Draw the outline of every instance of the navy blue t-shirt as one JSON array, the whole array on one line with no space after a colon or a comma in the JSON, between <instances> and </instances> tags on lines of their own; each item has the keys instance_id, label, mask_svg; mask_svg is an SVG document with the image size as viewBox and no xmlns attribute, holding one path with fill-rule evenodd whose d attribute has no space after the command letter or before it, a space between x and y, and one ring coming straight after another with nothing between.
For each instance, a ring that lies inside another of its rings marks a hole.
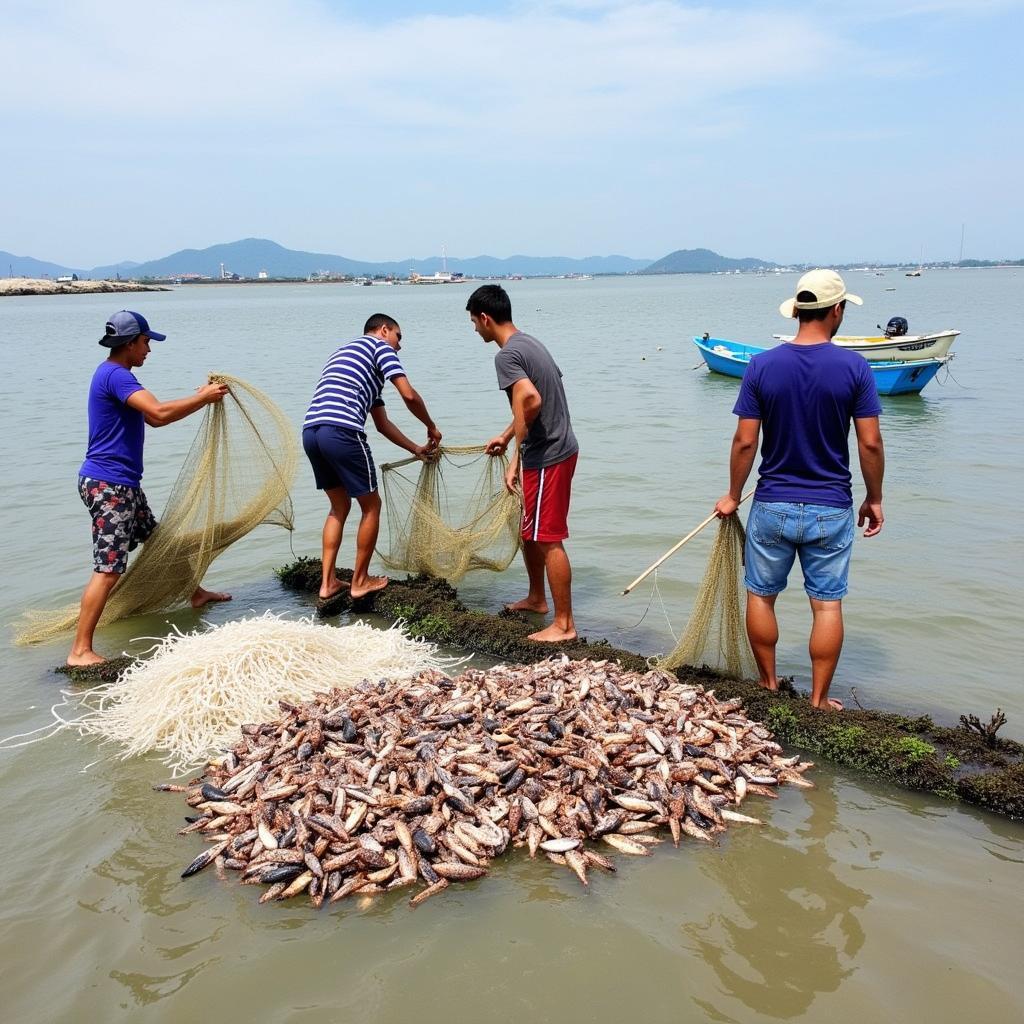
<instances>
[{"instance_id":1,"label":"navy blue t-shirt","mask_svg":"<svg viewBox=\"0 0 1024 1024\"><path fill-rule=\"evenodd\" d=\"M80 469L81 475L112 483L140 487L143 470L143 450L145 421L142 413L128 406L126 402L129 396L144 388L127 368L105 360L96 370L91 382L88 401L89 436L86 457Z\"/></svg>"},{"instance_id":2,"label":"navy blue t-shirt","mask_svg":"<svg viewBox=\"0 0 1024 1024\"><path fill-rule=\"evenodd\" d=\"M745 373L733 412L740 418L760 419L763 433L762 458L754 500L766 502L796 502L844 508L853 506L848 441L851 419L876 417L882 412L871 368L862 356L827 342L813 345L784 344L753 357Z\"/></svg>"}]
</instances>

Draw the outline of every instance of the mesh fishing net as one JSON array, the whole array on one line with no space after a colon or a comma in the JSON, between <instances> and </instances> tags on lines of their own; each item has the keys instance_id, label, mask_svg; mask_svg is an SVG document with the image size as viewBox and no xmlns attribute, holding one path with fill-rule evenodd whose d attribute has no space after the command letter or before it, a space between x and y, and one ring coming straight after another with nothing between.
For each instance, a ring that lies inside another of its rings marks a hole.
<instances>
[{"instance_id":1,"label":"mesh fishing net","mask_svg":"<svg viewBox=\"0 0 1024 1024\"><path fill-rule=\"evenodd\" d=\"M741 678L757 673L745 628L742 601L742 570L745 532L738 516L734 514L721 520L692 612L682 636L673 650L658 663L661 668L674 669L685 665L696 667L705 665L720 669L732 676Z\"/></svg>"},{"instance_id":2,"label":"mesh fishing net","mask_svg":"<svg viewBox=\"0 0 1024 1024\"><path fill-rule=\"evenodd\" d=\"M129 568L111 592L99 625L136 615L166 610L187 600L201 582L214 558L261 523L293 528L293 513L289 490L297 470L299 449L295 430L283 413L265 394L239 379L223 375L210 375L211 382L224 382L230 390L222 401L206 407L202 422L176 481L157 530L133 556ZM25 624L16 637L16 643L29 644L47 640L75 627L78 617L78 604L57 610L27 612Z\"/></svg>"},{"instance_id":3,"label":"mesh fishing net","mask_svg":"<svg viewBox=\"0 0 1024 1024\"><path fill-rule=\"evenodd\" d=\"M503 482L509 461L503 456L487 456L483 446L443 446L438 461L421 463L413 458L380 467L390 550L377 553L390 570L425 574L455 582L474 569L486 569L500 573L510 565L520 546L521 501L518 495L509 494ZM466 469L483 459L483 468L470 489L468 476L457 474L450 494L443 467ZM400 471L415 462L421 466L415 481Z\"/></svg>"}]
</instances>

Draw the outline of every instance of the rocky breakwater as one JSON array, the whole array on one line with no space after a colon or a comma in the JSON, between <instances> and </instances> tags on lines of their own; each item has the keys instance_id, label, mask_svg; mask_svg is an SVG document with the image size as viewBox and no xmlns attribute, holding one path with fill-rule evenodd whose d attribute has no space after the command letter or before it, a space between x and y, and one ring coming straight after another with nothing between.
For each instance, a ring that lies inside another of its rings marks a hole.
<instances>
[{"instance_id":1,"label":"rocky breakwater","mask_svg":"<svg viewBox=\"0 0 1024 1024\"><path fill-rule=\"evenodd\" d=\"M56 295L102 293L167 291L172 290L166 286L127 281L87 280L65 281L56 281L52 279L2 278L0 282L0 296Z\"/></svg>"}]
</instances>

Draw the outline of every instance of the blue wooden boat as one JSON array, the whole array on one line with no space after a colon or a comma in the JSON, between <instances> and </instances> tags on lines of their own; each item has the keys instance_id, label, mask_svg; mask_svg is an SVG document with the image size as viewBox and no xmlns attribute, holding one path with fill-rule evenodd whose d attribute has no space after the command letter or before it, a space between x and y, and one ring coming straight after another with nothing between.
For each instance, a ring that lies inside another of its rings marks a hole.
<instances>
[{"instance_id":1,"label":"blue wooden boat","mask_svg":"<svg viewBox=\"0 0 1024 1024\"><path fill-rule=\"evenodd\" d=\"M874 376L879 395L917 394L953 358L952 354L925 360L868 362ZM710 370L733 378L742 378L751 358L767 349L722 339L706 337L694 337L694 342Z\"/></svg>"}]
</instances>

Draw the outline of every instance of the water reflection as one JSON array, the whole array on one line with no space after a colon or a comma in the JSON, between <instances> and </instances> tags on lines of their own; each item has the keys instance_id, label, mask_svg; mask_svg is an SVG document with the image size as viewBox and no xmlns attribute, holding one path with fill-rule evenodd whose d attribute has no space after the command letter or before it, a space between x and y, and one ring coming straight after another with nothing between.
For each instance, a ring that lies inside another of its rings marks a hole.
<instances>
[{"instance_id":1,"label":"water reflection","mask_svg":"<svg viewBox=\"0 0 1024 1024\"><path fill-rule=\"evenodd\" d=\"M827 841L841 829L835 795L830 787L819 791L806 804L808 815L805 826L788 834L774 831L758 834L758 842L731 856L705 858L704 871L733 903L735 908L711 913L705 922L685 925L695 950L714 971L724 990L760 1015L789 1020L805 1013L820 993L834 992L853 971L852 960L864 945L865 935L855 911L864 909L871 899L865 892L838 880ZM702 1000L694 999L706 1013L725 1013Z\"/></svg>"}]
</instances>

